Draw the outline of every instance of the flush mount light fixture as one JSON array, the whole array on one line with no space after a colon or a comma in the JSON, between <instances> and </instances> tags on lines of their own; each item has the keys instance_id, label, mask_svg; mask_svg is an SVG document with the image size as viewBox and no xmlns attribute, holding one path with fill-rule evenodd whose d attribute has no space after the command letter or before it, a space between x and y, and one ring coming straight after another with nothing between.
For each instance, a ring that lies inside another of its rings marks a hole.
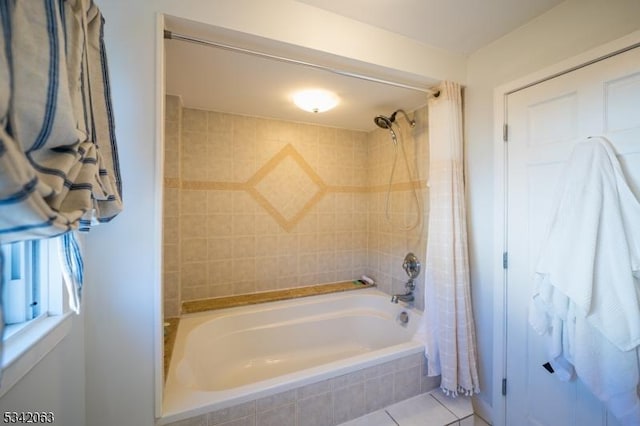
<instances>
[{"instance_id":1,"label":"flush mount light fixture","mask_svg":"<svg viewBox=\"0 0 640 426\"><path fill-rule=\"evenodd\" d=\"M296 106L308 112L318 113L327 111L335 107L339 102L338 96L332 92L321 89L311 89L298 92L293 95L293 100Z\"/></svg>"}]
</instances>

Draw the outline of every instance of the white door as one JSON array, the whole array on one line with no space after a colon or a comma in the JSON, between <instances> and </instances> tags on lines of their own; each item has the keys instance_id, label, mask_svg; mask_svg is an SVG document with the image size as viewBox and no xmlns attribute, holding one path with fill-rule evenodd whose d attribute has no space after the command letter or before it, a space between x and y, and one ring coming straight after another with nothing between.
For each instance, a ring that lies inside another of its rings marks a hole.
<instances>
[{"instance_id":1,"label":"white door","mask_svg":"<svg viewBox=\"0 0 640 426\"><path fill-rule=\"evenodd\" d=\"M507 365L506 426L538 425L543 426L563 426L618 425L598 400L589 393L580 381L561 382L542 366L547 362L543 340L529 326L527 320L529 302L532 294L533 272L541 241L544 236L554 189L564 166L576 142L592 135L604 135L612 142L634 194L640 199L640 47L511 94L507 96L508 143L507 208L507 248L508 252L506 333L507 343L506 361Z\"/></svg>"}]
</instances>

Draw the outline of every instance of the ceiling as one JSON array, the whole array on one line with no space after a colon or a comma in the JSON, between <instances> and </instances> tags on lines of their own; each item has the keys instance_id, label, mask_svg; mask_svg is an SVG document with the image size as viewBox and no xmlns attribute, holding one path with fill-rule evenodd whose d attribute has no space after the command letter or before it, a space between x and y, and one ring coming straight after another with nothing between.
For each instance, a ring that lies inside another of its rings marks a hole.
<instances>
[{"instance_id":1,"label":"ceiling","mask_svg":"<svg viewBox=\"0 0 640 426\"><path fill-rule=\"evenodd\" d=\"M562 2L561 0L387 0L295 0L300 2L369 24L454 53L469 54L497 39Z\"/></svg>"},{"instance_id":2,"label":"ceiling","mask_svg":"<svg viewBox=\"0 0 640 426\"><path fill-rule=\"evenodd\" d=\"M399 108L411 111L426 104L426 94L422 92L342 75L313 68L178 40L165 40L166 68L166 93L180 95L186 107L203 109L367 131L376 129L372 118L379 114L388 115ZM296 0L296 1L414 39L419 42L454 53L466 55L493 41L558 4L561 0L385 0ZM346 69L355 73L424 88L432 87L439 82L423 77L363 64L350 60L266 40L251 40L252 50L259 51L322 65L334 69ZM341 98L340 104L334 110L317 114L302 111L293 105L291 98L295 91L303 88L320 88L331 89ZM224 30L167 16L166 28L178 34L194 35L203 39L226 43Z\"/></svg>"}]
</instances>

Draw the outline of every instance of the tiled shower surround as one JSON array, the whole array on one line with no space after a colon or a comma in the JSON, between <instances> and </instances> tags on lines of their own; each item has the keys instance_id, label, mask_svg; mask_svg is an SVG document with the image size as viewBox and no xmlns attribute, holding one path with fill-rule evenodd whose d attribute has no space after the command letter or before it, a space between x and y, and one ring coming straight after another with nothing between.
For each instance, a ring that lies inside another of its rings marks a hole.
<instances>
[{"instance_id":1,"label":"tiled shower surround","mask_svg":"<svg viewBox=\"0 0 640 426\"><path fill-rule=\"evenodd\" d=\"M385 199L393 155L393 147L389 131L379 129L371 133L186 108L182 108L179 96L166 96L164 224L164 273L165 317L178 315L181 301L249 293L355 279L365 274L375 278L381 290L391 293L403 291L406 276L401 267L405 253L412 251L424 261L427 159L428 151L426 107L412 113L418 123L412 130L403 119L398 119L404 147L416 181L410 180L401 150L399 154L390 205L391 225L385 218ZM414 230L403 230L418 218L418 205L423 219ZM418 202L413 198L412 184L418 187ZM421 303L421 292L418 288L418 307Z\"/></svg>"}]
</instances>

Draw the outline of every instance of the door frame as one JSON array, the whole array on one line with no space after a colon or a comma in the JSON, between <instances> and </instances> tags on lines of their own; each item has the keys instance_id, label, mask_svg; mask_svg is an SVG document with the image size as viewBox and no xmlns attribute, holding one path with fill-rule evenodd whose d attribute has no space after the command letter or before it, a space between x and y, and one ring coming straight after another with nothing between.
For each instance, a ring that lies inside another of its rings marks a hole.
<instances>
[{"instance_id":1,"label":"door frame","mask_svg":"<svg viewBox=\"0 0 640 426\"><path fill-rule=\"evenodd\" d=\"M506 399L502 394L503 380L506 376L507 360L506 316L507 290L507 273L503 266L503 253L507 251L507 202L508 144L504 142L504 127L507 120L507 96L513 93L592 64L636 47L640 46L640 31L635 31L623 37L594 48L533 73L500 86L494 89L494 194L494 224L493 265L494 287L493 304L494 308L493 321L493 373L492 418L494 426L505 426L506 416Z\"/></svg>"}]
</instances>

